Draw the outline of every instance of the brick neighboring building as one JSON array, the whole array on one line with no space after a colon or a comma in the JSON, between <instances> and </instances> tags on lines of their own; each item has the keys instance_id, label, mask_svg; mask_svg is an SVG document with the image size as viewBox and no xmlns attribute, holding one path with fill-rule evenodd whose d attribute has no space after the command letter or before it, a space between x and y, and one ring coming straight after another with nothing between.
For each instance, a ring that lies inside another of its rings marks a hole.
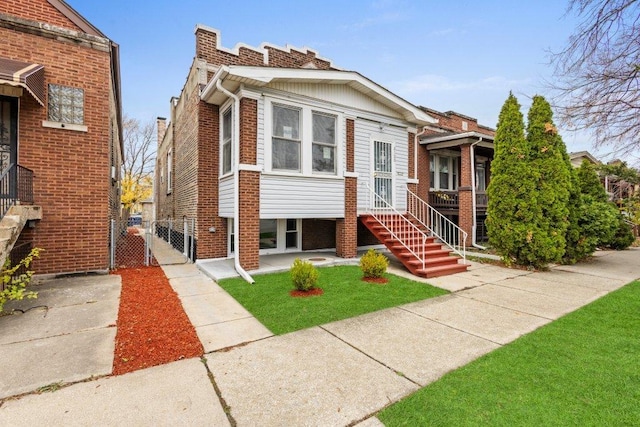
<instances>
[{"instance_id":1,"label":"brick neighboring building","mask_svg":"<svg viewBox=\"0 0 640 427\"><path fill-rule=\"evenodd\" d=\"M453 111L441 112L425 107L419 107L425 112L438 119L438 124L427 126L420 135L420 149L418 153L418 168L419 174L418 195L460 227L468 234L467 246L471 246L472 242L481 242L486 240L486 230L483 224L486 218L487 200L486 189L490 181L491 163L493 156L493 141L496 131L489 127L478 124L476 119Z\"/></svg>"},{"instance_id":2,"label":"brick neighboring building","mask_svg":"<svg viewBox=\"0 0 640 427\"><path fill-rule=\"evenodd\" d=\"M197 259L234 257L241 270L258 269L260 254L326 249L346 258L355 257L359 246L379 243L363 224L362 217L370 212L374 196L368 188L375 188L379 197L400 211L406 211L408 186L415 187L418 182L415 167L418 129L437 122L430 115L358 73L341 70L312 50L276 46L265 43L257 48L241 44L232 49L222 47L218 30L199 25L195 31L195 58L179 97L171 98L169 123L160 118L156 172L156 216L158 220L196 218Z\"/></svg>"},{"instance_id":3,"label":"brick neighboring building","mask_svg":"<svg viewBox=\"0 0 640 427\"><path fill-rule=\"evenodd\" d=\"M16 245L29 241L35 246L45 249L35 266L37 274L104 271L109 269L109 220L120 216L119 179L122 154L121 106L118 45L109 39L62 0L3 0L0 4L0 119L5 128L2 134L2 168L14 162L33 171L33 196L35 205L41 207L43 218L24 228Z\"/></svg>"}]
</instances>

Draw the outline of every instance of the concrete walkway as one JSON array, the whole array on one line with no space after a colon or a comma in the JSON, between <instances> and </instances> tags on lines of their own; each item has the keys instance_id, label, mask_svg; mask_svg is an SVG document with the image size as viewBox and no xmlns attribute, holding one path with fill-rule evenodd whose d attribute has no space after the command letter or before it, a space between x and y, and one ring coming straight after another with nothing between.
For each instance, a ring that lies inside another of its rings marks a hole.
<instances>
[{"instance_id":1,"label":"concrete walkway","mask_svg":"<svg viewBox=\"0 0 640 427\"><path fill-rule=\"evenodd\" d=\"M0 425L168 425L172 424L229 425L230 418L240 426L303 425L380 425L374 415L379 410L453 370L640 277L640 249L619 252L598 252L591 261L575 266L557 266L546 272L527 272L474 263L468 272L426 281L455 292L446 296L409 304L279 336L272 335L192 264L165 266L164 269L206 348L205 363L197 359L185 360L124 375L75 384L52 393L36 394L3 401L0 407ZM0 374L0 385L16 379L3 370ZM4 318L0 318L0 337L4 336ZM241 341L247 344L219 351ZM39 368L33 367L34 375L43 374ZM249 326L234 328L244 321ZM37 353L33 347L22 350ZM76 349L84 353L87 347Z\"/></svg>"}]
</instances>

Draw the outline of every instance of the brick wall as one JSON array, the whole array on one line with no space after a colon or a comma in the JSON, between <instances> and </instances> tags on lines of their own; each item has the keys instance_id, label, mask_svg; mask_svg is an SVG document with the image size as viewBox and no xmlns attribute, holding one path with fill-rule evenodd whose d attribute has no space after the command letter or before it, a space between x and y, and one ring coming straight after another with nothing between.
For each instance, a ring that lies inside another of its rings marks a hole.
<instances>
[{"instance_id":1,"label":"brick wall","mask_svg":"<svg viewBox=\"0 0 640 427\"><path fill-rule=\"evenodd\" d=\"M479 124L478 123L476 118L463 115L453 111L441 112L424 107L419 107L424 111L433 117L438 119L438 123L435 125L431 125L432 131L426 133L438 133L437 129L454 132L471 132L473 131L493 136L495 135L495 129ZM466 123L466 129L464 129L464 123Z\"/></svg>"},{"instance_id":2,"label":"brick wall","mask_svg":"<svg viewBox=\"0 0 640 427\"><path fill-rule=\"evenodd\" d=\"M312 250L334 248L336 247L336 221L332 220L316 219L302 219L302 234L303 238L302 247L303 250Z\"/></svg>"},{"instance_id":3,"label":"brick wall","mask_svg":"<svg viewBox=\"0 0 640 427\"><path fill-rule=\"evenodd\" d=\"M240 265L247 270L257 269L259 265L260 204L260 172L254 171L240 171L240 186L239 191L240 195L239 214L240 238ZM243 98L240 102L240 153L239 164L255 165L257 160L257 121L258 109L256 100Z\"/></svg>"},{"instance_id":4,"label":"brick wall","mask_svg":"<svg viewBox=\"0 0 640 427\"><path fill-rule=\"evenodd\" d=\"M19 133L19 164L34 170L34 195L36 203L43 207L43 218L32 232L34 244L45 249L35 266L36 273L57 273L108 269L108 254L109 216L113 215L114 189L111 180L111 165L114 153L110 146L114 133L110 102L113 101L108 46L98 46L94 49L73 43L4 28L0 28L0 56L45 65L45 82L81 88L84 90L84 122L89 132L44 128L41 121L47 120L47 108L40 106L28 93L20 98ZM59 16L49 9L45 1L24 2L4 1L0 7L3 12L10 7L16 7L21 16L43 20L63 26ZM40 14L46 11L44 19Z\"/></svg>"},{"instance_id":5,"label":"brick wall","mask_svg":"<svg viewBox=\"0 0 640 427\"><path fill-rule=\"evenodd\" d=\"M198 141L197 196L197 200L198 258L219 258L227 255L227 221L219 216L219 190L218 186L219 172L219 152L220 112L218 106L208 104L202 102L198 103ZM215 228L215 232L210 231L211 226Z\"/></svg>"},{"instance_id":6,"label":"brick wall","mask_svg":"<svg viewBox=\"0 0 640 427\"><path fill-rule=\"evenodd\" d=\"M219 33L199 26L196 30L196 58L203 59L208 63L216 66L225 65L263 66L272 67L301 68L310 64L319 69L334 69L329 61L317 58L315 51L280 48L269 45L263 47L251 48L239 46L236 53L232 53L225 49L220 49ZM265 56L268 61L265 63Z\"/></svg>"},{"instance_id":7,"label":"brick wall","mask_svg":"<svg viewBox=\"0 0 640 427\"><path fill-rule=\"evenodd\" d=\"M77 31L82 31L79 27L72 22L46 0L2 0L0 3L0 13L4 13L9 15L40 22L45 22L57 26Z\"/></svg>"}]
</instances>

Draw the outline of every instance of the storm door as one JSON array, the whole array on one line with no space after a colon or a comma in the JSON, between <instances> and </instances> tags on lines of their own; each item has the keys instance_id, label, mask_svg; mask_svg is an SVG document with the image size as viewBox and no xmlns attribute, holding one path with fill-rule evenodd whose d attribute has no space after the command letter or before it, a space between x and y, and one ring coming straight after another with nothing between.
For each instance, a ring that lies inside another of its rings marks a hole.
<instances>
[{"instance_id":1,"label":"storm door","mask_svg":"<svg viewBox=\"0 0 640 427\"><path fill-rule=\"evenodd\" d=\"M11 200L15 199L17 191L16 186L16 167L9 171L10 166L16 164L17 158L17 128L18 98L10 97L0 97L0 173L2 178L0 181L0 202L3 213L10 206Z\"/></svg>"},{"instance_id":2,"label":"storm door","mask_svg":"<svg viewBox=\"0 0 640 427\"><path fill-rule=\"evenodd\" d=\"M393 145L388 142L373 140L373 177L374 191L378 197L375 197L373 208L383 208L393 206Z\"/></svg>"}]
</instances>

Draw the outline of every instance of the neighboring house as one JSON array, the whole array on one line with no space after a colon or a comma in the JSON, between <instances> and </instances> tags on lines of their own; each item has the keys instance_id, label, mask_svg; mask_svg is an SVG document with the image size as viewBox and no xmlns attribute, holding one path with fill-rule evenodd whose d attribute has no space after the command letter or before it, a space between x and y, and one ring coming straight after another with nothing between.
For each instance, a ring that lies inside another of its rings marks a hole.
<instances>
[{"instance_id":1,"label":"neighboring house","mask_svg":"<svg viewBox=\"0 0 640 427\"><path fill-rule=\"evenodd\" d=\"M569 156L571 164L574 168L579 168L582 164L584 160L586 160L593 165L597 166L602 163L590 153L587 151L581 151L569 153Z\"/></svg>"},{"instance_id":2,"label":"neighboring house","mask_svg":"<svg viewBox=\"0 0 640 427\"><path fill-rule=\"evenodd\" d=\"M439 120L437 124L427 126L419 136L420 146L418 157L419 165L418 195L457 225L468 234L467 246L487 240L485 223L488 200L486 190L489 183L491 170L490 166L494 155L493 142L495 130L477 123L477 119L451 111L442 113L425 107L419 107L426 113Z\"/></svg>"},{"instance_id":3,"label":"neighboring house","mask_svg":"<svg viewBox=\"0 0 640 427\"><path fill-rule=\"evenodd\" d=\"M1 131L0 160L2 176L0 187L3 203L1 228L5 252L15 244L15 250L25 243L45 249L36 265L36 273L66 273L108 270L109 264L109 221L119 215L119 179L122 154L121 111L118 46L87 21L62 0L11 0L0 2L0 116ZM33 204L32 210L24 207L28 204Z\"/></svg>"},{"instance_id":4,"label":"neighboring house","mask_svg":"<svg viewBox=\"0 0 640 427\"><path fill-rule=\"evenodd\" d=\"M384 242L416 275L438 275L467 269L422 230L403 216L416 203L407 190L417 191L417 134L424 126L437 124L434 117L358 73L339 69L331 61L321 58L312 50L263 44L258 48L240 44L233 49L222 48L219 31L199 25L196 29L196 47L195 58L180 96L171 100L170 123L160 118L155 194L157 220L196 218L196 256L200 259L234 257L237 271L249 280L246 271L259 268L259 255L333 248L339 257L356 257L358 247Z\"/></svg>"}]
</instances>

